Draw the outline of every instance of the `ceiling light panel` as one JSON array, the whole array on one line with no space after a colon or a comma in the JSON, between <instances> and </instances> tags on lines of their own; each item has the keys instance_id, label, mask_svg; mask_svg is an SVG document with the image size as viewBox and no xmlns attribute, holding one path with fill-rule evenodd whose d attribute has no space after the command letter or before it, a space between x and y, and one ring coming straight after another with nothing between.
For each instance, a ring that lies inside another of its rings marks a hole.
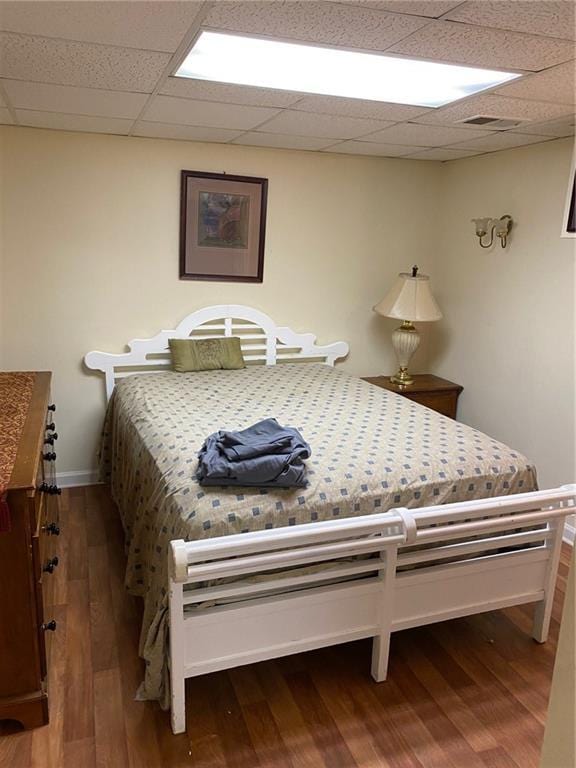
<instances>
[{"instance_id":1,"label":"ceiling light panel","mask_svg":"<svg viewBox=\"0 0 576 768\"><path fill-rule=\"evenodd\" d=\"M438 107L518 78L520 74L514 73L391 57L374 54L207 31L203 31L175 74L180 77L264 87L293 91L429 107Z\"/></svg>"}]
</instances>

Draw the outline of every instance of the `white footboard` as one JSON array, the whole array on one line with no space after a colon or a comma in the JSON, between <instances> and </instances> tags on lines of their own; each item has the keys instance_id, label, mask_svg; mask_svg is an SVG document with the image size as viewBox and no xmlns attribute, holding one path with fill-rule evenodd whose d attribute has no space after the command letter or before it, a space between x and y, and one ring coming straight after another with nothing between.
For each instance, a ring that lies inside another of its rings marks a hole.
<instances>
[{"instance_id":1,"label":"white footboard","mask_svg":"<svg viewBox=\"0 0 576 768\"><path fill-rule=\"evenodd\" d=\"M413 510L397 509L386 513L191 542L175 541L170 544L170 663L172 694L172 728L176 734L185 730L184 682L187 677L366 637L374 637L372 675L378 682L386 678L390 633L396 630L526 602L537 602L534 637L542 643L547 635L565 516L575 511L576 485L558 489Z\"/></svg>"},{"instance_id":2,"label":"white footboard","mask_svg":"<svg viewBox=\"0 0 576 768\"><path fill-rule=\"evenodd\" d=\"M388 513L276 529L187 543L172 541L170 596L170 654L172 727L175 733L184 731L184 678L217 670L367 637L375 637L372 674L378 679L385 679L393 607L392 603L397 547L406 540L402 514Z\"/></svg>"},{"instance_id":3,"label":"white footboard","mask_svg":"<svg viewBox=\"0 0 576 768\"><path fill-rule=\"evenodd\" d=\"M398 567L395 584L395 607L392 631L529 602L536 602L533 636L540 643L547 639L565 518L575 506L576 489L574 485L557 489L413 510L414 527L407 533L407 544L427 545L416 549L401 546L397 559Z\"/></svg>"}]
</instances>

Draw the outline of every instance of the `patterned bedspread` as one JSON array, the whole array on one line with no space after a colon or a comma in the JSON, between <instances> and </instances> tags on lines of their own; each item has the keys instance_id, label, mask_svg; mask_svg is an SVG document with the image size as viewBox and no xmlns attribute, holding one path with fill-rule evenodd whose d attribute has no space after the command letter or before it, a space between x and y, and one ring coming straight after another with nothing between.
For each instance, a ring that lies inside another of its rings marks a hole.
<instances>
[{"instance_id":1,"label":"patterned bedspread","mask_svg":"<svg viewBox=\"0 0 576 768\"><path fill-rule=\"evenodd\" d=\"M119 381L108 406L101 449L101 467L123 519L128 557L126 584L131 593L143 596L145 604L140 651L146 662L146 676L139 693L142 698L157 698L168 707L165 649L167 634L167 563L169 540L184 538L189 540L384 511L396 506L417 507L532 490L536 489L535 469L524 456L480 432L336 369L314 364L285 364L276 366L183 374L172 372L137 375ZM272 415L282 424L298 428L313 450L308 465L309 486L305 489L201 488L195 478L198 451L207 435L219 429L239 430Z\"/></svg>"}]
</instances>

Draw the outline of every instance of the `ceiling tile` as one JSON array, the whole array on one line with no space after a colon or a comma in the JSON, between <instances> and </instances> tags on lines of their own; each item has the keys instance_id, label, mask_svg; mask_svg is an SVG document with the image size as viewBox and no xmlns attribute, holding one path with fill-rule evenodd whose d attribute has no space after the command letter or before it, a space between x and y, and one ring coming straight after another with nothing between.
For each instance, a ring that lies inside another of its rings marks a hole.
<instances>
[{"instance_id":1,"label":"ceiling tile","mask_svg":"<svg viewBox=\"0 0 576 768\"><path fill-rule=\"evenodd\" d=\"M572 115L560 119L546 122L529 124L520 126L517 130L518 133L539 135L560 138L574 135L575 131L575 127L576 117Z\"/></svg>"},{"instance_id":2,"label":"ceiling tile","mask_svg":"<svg viewBox=\"0 0 576 768\"><path fill-rule=\"evenodd\" d=\"M248 2L216 2L205 19L204 26L217 29L287 39L321 43L373 50L380 50L402 39L426 24L429 20L416 17L398 15L349 4L328 3L316 0L277 2L262 2L257 0Z\"/></svg>"},{"instance_id":3,"label":"ceiling tile","mask_svg":"<svg viewBox=\"0 0 576 768\"><path fill-rule=\"evenodd\" d=\"M350 3L379 10L420 16L434 18L441 16L462 3L462 0L350 0Z\"/></svg>"},{"instance_id":4,"label":"ceiling tile","mask_svg":"<svg viewBox=\"0 0 576 768\"><path fill-rule=\"evenodd\" d=\"M473 131L468 129L439 126L428 126L411 123L401 123L364 137L362 141L371 142L387 142L402 145L410 145L418 147L436 147L456 143L465 139L485 136L486 132L478 130Z\"/></svg>"},{"instance_id":5,"label":"ceiling tile","mask_svg":"<svg viewBox=\"0 0 576 768\"><path fill-rule=\"evenodd\" d=\"M339 139L354 138L377 130L389 124L379 121L356 118L309 113L290 110L285 110L261 127L265 132Z\"/></svg>"},{"instance_id":6,"label":"ceiling tile","mask_svg":"<svg viewBox=\"0 0 576 768\"><path fill-rule=\"evenodd\" d=\"M408 120L434 110L421 107L365 100L319 95L307 95L295 105L295 109L302 111L344 116L365 118L390 121Z\"/></svg>"},{"instance_id":7,"label":"ceiling tile","mask_svg":"<svg viewBox=\"0 0 576 768\"><path fill-rule=\"evenodd\" d=\"M415 159L419 159L441 161L446 161L482 154L479 150L439 148L432 148L419 151L409 155L408 157Z\"/></svg>"},{"instance_id":8,"label":"ceiling tile","mask_svg":"<svg viewBox=\"0 0 576 768\"><path fill-rule=\"evenodd\" d=\"M505 68L537 71L574 59L573 43L563 40L531 36L515 32L491 29L445 21L434 21L399 43L392 46L388 51L411 56L489 68Z\"/></svg>"},{"instance_id":9,"label":"ceiling tile","mask_svg":"<svg viewBox=\"0 0 576 768\"><path fill-rule=\"evenodd\" d=\"M551 140L550 137L531 135L525 135L510 131L494 132L479 138L459 143L454 148L458 149L462 148L475 149L483 151L499 150Z\"/></svg>"},{"instance_id":10,"label":"ceiling tile","mask_svg":"<svg viewBox=\"0 0 576 768\"><path fill-rule=\"evenodd\" d=\"M166 123L237 129L249 129L253 128L277 114L278 110L269 108L245 106L178 98L167 96L157 96L148 107L144 116L145 120Z\"/></svg>"},{"instance_id":11,"label":"ceiling tile","mask_svg":"<svg viewBox=\"0 0 576 768\"><path fill-rule=\"evenodd\" d=\"M12 124L13 122L10 112L7 108L0 108L0 124Z\"/></svg>"},{"instance_id":12,"label":"ceiling tile","mask_svg":"<svg viewBox=\"0 0 576 768\"><path fill-rule=\"evenodd\" d=\"M115 90L151 92L170 59L169 54L43 38L10 33L0 33L0 76L7 78Z\"/></svg>"},{"instance_id":13,"label":"ceiling tile","mask_svg":"<svg viewBox=\"0 0 576 768\"><path fill-rule=\"evenodd\" d=\"M40 111L18 110L16 112L19 123L26 126L73 131L118 134L126 135L133 124L132 120L116 118L105 118L92 116L63 114Z\"/></svg>"},{"instance_id":14,"label":"ceiling tile","mask_svg":"<svg viewBox=\"0 0 576 768\"><path fill-rule=\"evenodd\" d=\"M397 145L381 143L370 143L358 141L345 141L322 151L328 152L349 154L375 156L400 157L416 151L419 147L410 147L402 145Z\"/></svg>"},{"instance_id":15,"label":"ceiling tile","mask_svg":"<svg viewBox=\"0 0 576 768\"><path fill-rule=\"evenodd\" d=\"M14 107L19 108L42 111L61 112L69 114L102 116L107 117L136 118L149 97L145 94L129 93L118 91L106 91L98 89L82 88L50 84L34 83L17 80L2 80L11 103Z\"/></svg>"},{"instance_id":16,"label":"ceiling tile","mask_svg":"<svg viewBox=\"0 0 576 768\"><path fill-rule=\"evenodd\" d=\"M497 93L508 96L567 104L575 104L575 80L576 64L573 60L566 63L526 77L497 89Z\"/></svg>"},{"instance_id":17,"label":"ceiling tile","mask_svg":"<svg viewBox=\"0 0 576 768\"><path fill-rule=\"evenodd\" d=\"M560 38L575 39L575 6L572 0L513 0L468 0L447 15L446 19L478 25Z\"/></svg>"},{"instance_id":18,"label":"ceiling tile","mask_svg":"<svg viewBox=\"0 0 576 768\"><path fill-rule=\"evenodd\" d=\"M571 113L573 109L569 106L559 105L545 102L531 101L497 95L479 95L438 109L416 118L416 122L423 124L434 124L451 125L461 120L475 116L481 115L524 120L536 120L540 121L554 118ZM490 130L488 125L483 129ZM461 126L467 130L469 126Z\"/></svg>"},{"instance_id":19,"label":"ceiling tile","mask_svg":"<svg viewBox=\"0 0 576 768\"><path fill-rule=\"evenodd\" d=\"M137 125L134 131L135 136L197 141L222 143L227 142L241 135L243 131L220 128L200 127L141 121Z\"/></svg>"},{"instance_id":20,"label":"ceiling tile","mask_svg":"<svg viewBox=\"0 0 576 768\"><path fill-rule=\"evenodd\" d=\"M2 2L0 9L0 29L40 36L162 51L174 52L202 6L202 2L150 2L146 1L88 2L33 1L23 2L19 0L15 2Z\"/></svg>"},{"instance_id":21,"label":"ceiling tile","mask_svg":"<svg viewBox=\"0 0 576 768\"><path fill-rule=\"evenodd\" d=\"M283 135L281 134L272 134L260 132L250 132L245 134L233 141L234 144L275 148L311 150L319 150L328 146L333 143L333 139Z\"/></svg>"},{"instance_id":22,"label":"ceiling tile","mask_svg":"<svg viewBox=\"0 0 576 768\"><path fill-rule=\"evenodd\" d=\"M287 107L301 99L304 94L287 91L222 83L184 78L169 77L159 93L184 98L192 98L207 101L213 101L252 106Z\"/></svg>"}]
</instances>

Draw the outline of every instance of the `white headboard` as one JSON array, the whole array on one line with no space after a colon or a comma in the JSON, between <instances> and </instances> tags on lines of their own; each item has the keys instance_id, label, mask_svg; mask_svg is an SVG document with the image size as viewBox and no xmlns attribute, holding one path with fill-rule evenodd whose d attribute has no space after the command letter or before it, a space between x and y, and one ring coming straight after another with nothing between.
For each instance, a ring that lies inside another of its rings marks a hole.
<instances>
[{"instance_id":1,"label":"white headboard","mask_svg":"<svg viewBox=\"0 0 576 768\"><path fill-rule=\"evenodd\" d=\"M336 360L347 355L350 348L346 342L337 342L323 346L315 345L316 337L310 333L299 334L286 327L278 327L269 316L257 309L240 305L217 305L200 309L184 318L174 330L163 330L150 339L135 339L129 342L129 352L117 354L94 351L88 353L83 360L88 368L104 372L107 398L111 396L117 379L142 372L157 372L171 367L168 340L172 338L185 338L204 339L235 336L240 338L242 351L247 364L258 364L273 365L284 362L321 362L333 366Z\"/></svg>"}]
</instances>

